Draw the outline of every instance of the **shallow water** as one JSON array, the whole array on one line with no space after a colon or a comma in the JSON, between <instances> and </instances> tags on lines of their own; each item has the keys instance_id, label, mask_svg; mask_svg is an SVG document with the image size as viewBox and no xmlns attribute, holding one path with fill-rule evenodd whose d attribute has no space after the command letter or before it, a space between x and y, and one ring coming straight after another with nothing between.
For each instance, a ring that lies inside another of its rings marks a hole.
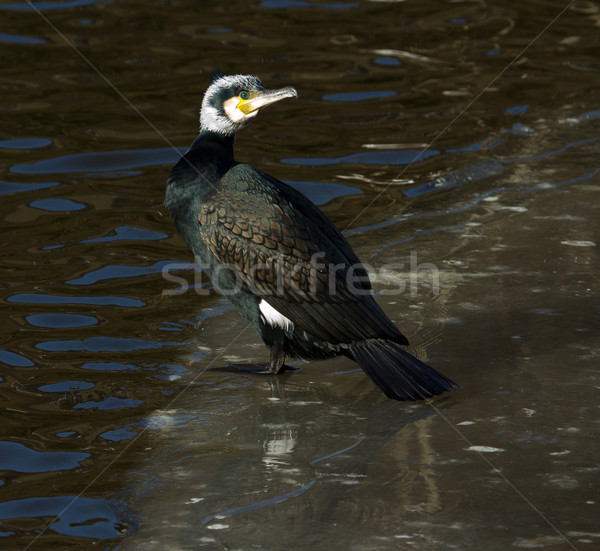
<instances>
[{"instance_id":1,"label":"shallow water","mask_svg":"<svg viewBox=\"0 0 600 551\"><path fill-rule=\"evenodd\" d=\"M559 2L449 3L264 1L260 3L74 2L7 3L0 6L4 23L0 147L2 210L0 373L0 548L5 549L479 549L596 549L600 547L598 409L599 323L600 75L600 8L593 2ZM408 404L387 400L348 359L294 364L299 370L272 379L219 371L228 361L264 361L268 351L193 263L162 205L167 171L196 135L198 108L212 68L259 75L268 87L295 85L301 96L262 113L237 138L237 156L306 192L347 235L359 256L371 267L380 305L410 338L412 351L461 384L461 389L426 403Z\"/></svg>"}]
</instances>

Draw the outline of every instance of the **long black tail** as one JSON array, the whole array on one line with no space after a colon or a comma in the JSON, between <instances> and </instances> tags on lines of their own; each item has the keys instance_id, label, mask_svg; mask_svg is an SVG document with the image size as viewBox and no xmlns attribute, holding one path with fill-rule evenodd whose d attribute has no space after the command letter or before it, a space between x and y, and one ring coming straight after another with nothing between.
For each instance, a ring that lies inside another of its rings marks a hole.
<instances>
[{"instance_id":1,"label":"long black tail","mask_svg":"<svg viewBox=\"0 0 600 551\"><path fill-rule=\"evenodd\" d=\"M428 398L457 387L456 383L416 358L391 341L379 339L360 342L350 347L350 354L365 372L382 391L390 398L401 400L415 400Z\"/></svg>"}]
</instances>

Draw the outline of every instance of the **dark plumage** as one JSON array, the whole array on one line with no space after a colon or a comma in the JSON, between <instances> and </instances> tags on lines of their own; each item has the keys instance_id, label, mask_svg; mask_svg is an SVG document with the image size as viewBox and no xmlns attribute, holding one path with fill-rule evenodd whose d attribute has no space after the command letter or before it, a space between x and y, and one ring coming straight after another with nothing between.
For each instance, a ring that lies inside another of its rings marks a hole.
<instances>
[{"instance_id":1,"label":"dark plumage","mask_svg":"<svg viewBox=\"0 0 600 551\"><path fill-rule=\"evenodd\" d=\"M290 87L272 91L265 90L259 79L251 76L225 76L215 72L202 104L200 133L187 152L172 169L167 183L166 204L178 231L213 282L248 320L271 349L271 359L264 372L276 373L282 368L286 355L310 359L327 358L343 354L355 360L388 397L409 400L426 398L456 387L455 383L400 348L409 343L373 299L368 275L346 239L312 202L293 188L250 166L234 161L233 146L236 132L263 107L287 97L297 97L296 89Z\"/></svg>"}]
</instances>

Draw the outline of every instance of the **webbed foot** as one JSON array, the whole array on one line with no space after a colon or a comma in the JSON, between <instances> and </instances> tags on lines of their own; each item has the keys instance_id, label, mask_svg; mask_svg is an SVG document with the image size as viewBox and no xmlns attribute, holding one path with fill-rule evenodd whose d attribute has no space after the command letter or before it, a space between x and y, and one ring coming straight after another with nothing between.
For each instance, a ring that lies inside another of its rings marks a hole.
<instances>
[{"instance_id":1,"label":"webbed foot","mask_svg":"<svg viewBox=\"0 0 600 551\"><path fill-rule=\"evenodd\" d=\"M227 368L234 370L238 370L244 372L256 374L274 375L286 371L295 371L298 369L291 366L284 364L279 367L275 368L270 364L264 364L260 365L252 364L227 364Z\"/></svg>"},{"instance_id":2,"label":"webbed foot","mask_svg":"<svg viewBox=\"0 0 600 551\"><path fill-rule=\"evenodd\" d=\"M270 350L270 363L261 365L243 364L228 364L227 368L241 371L249 373L260 374L274 375L284 371L296 371L297 369L285 364L285 353L280 349L273 345ZM226 370L223 368L215 368L218 370Z\"/></svg>"}]
</instances>

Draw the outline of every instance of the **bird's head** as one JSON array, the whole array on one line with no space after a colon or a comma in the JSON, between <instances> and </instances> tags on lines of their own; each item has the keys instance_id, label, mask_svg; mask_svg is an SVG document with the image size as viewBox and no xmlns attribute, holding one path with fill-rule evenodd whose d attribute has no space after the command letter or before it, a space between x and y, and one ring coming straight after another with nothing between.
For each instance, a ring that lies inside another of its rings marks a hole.
<instances>
[{"instance_id":1,"label":"bird's head","mask_svg":"<svg viewBox=\"0 0 600 551\"><path fill-rule=\"evenodd\" d=\"M258 77L247 75L238 75L226 76L219 72L213 72L211 83L204 96L201 109L200 118L201 130L215 132L225 135L233 135L264 107L285 98L298 96L296 89L292 87L287 87L275 90L266 90Z\"/></svg>"}]
</instances>

